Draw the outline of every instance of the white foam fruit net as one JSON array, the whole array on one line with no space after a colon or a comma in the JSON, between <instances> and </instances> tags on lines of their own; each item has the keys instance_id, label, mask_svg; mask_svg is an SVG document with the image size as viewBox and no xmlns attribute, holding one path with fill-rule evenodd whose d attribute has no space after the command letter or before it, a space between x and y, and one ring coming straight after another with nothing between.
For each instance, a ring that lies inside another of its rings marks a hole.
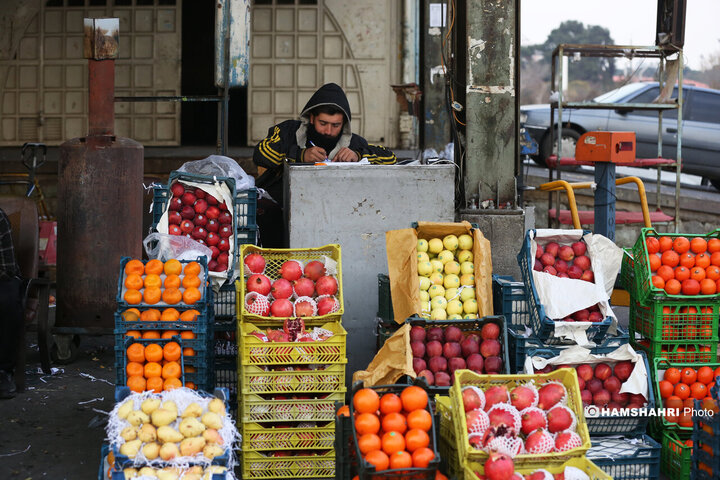
<instances>
[{"instance_id":1,"label":"white foam fruit net","mask_svg":"<svg viewBox=\"0 0 720 480\"><path fill-rule=\"evenodd\" d=\"M484 410L480 409L476 409L466 413L467 427L469 434L476 434L483 435L488 428L490 424L489 419L487 414Z\"/></svg>"},{"instance_id":2,"label":"white foam fruit net","mask_svg":"<svg viewBox=\"0 0 720 480\"><path fill-rule=\"evenodd\" d=\"M565 411L570 416L571 420L570 425L563 430L568 430L575 431L577 426L577 419L575 413L571 409L564 405L556 405L547 412L548 416L549 415L554 412ZM548 419L548 428L550 423Z\"/></svg>"},{"instance_id":3,"label":"white foam fruit net","mask_svg":"<svg viewBox=\"0 0 720 480\"><path fill-rule=\"evenodd\" d=\"M541 429L530 434L526 440L525 447L526 452L530 454L543 454L552 452L555 447L555 441L552 435L546 429ZM533 445L530 445L531 441Z\"/></svg>"},{"instance_id":4,"label":"white foam fruit net","mask_svg":"<svg viewBox=\"0 0 720 480\"><path fill-rule=\"evenodd\" d=\"M570 466L566 466L564 472L564 476L566 480L590 480L590 478L585 472L580 469L576 467Z\"/></svg>"},{"instance_id":5,"label":"white foam fruit net","mask_svg":"<svg viewBox=\"0 0 720 480\"><path fill-rule=\"evenodd\" d=\"M334 303L331 309L326 313L324 314L329 314L336 313L339 309L340 307L339 302L336 297L329 295L323 295L316 298L316 302L319 304L321 300L328 298L332 299Z\"/></svg>"},{"instance_id":6,"label":"white foam fruit net","mask_svg":"<svg viewBox=\"0 0 720 480\"><path fill-rule=\"evenodd\" d=\"M510 393L511 400L511 404L515 405L517 401L513 399L513 393L517 394L524 391L525 389L529 390L530 395L532 396L532 400L529 406L532 407L538 406L537 405L539 398L537 387L532 382L528 382L514 388Z\"/></svg>"},{"instance_id":7,"label":"white foam fruit net","mask_svg":"<svg viewBox=\"0 0 720 480\"><path fill-rule=\"evenodd\" d=\"M493 406L487 411L491 426L498 427L502 424L505 424L514 434L518 434L521 429L521 418L520 414L516 408L509 404L504 403L500 403ZM495 421L497 420L503 420L503 422Z\"/></svg>"},{"instance_id":8,"label":"white foam fruit net","mask_svg":"<svg viewBox=\"0 0 720 480\"><path fill-rule=\"evenodd\" d=\"M267 297L264 296L257 292L248 292L245 297L245 307L248 312L255 315L266 315L269 309L270 303Z\"/></svg>"},{"instance_id":9,"label":"white foam fruit net","mask_svg":"<svg viewBox=\"0 0 720 480\"><path fill-rule=\"evenodd\" d=\"M486 402L485 397L483 390L478 387L474 386L467 386L462 388L462 392L468 389L473 390L478 395L480 404L479 407L480 409L484 409L485 405Z\"/></svg>"},{"instance_id":10,"label":"white foam fruit net","mask_svg":"<svg viewBox=\"0 0 720 480\"><path fill-rule=\"evenodd\" d=\"M548 471L544 469L539 469L531 473L534 475L536 473L542 473L544 477L543 476L543 480L554 480L554 476Z\"/></svg>"},{"instance_id":11,"label":"white foam fruit net","mask_svg":"<svg viewBox=\"0 0 720 480\"><path fill-rule=\"evenodd\" d=\"M528 407L519 412L521 417L521 423L523 432L531 433L532 429L529 428L530 422L534 421L534 420L538 415L543 419L545 423L539 428L545 428L547 425L547 419L545 411L537 407ZM526 421L526 415L528 416Z\"/></svg>"},{"instance_id":12,"label":"white foam fruit net","mask_svg":"<svg viewBox=\"0 0 720 480\"><path fill-rule=\"evenodd\" d=\"M294 304L294 308L296 312L296 316L297 314L297 310L298 304L302 303L303 302L307 302L311 305L312 309L312 314L309 316L316 316L317 314L317 304L314 299L310 298L312 297L302 296L304 297L299 297L295 300Z\"/></svg>"},{"instance_id":13,"label":"white foam fruit net","mask_svg":"<svg viewBox=\"0 0 720 480\"><path fill-rule=\"evenodd\" d=\"M561 387L563 393L561 399L557 402L550 405L542 405L547 410L548 410L557 404L566 404L568 397L567 390L563 384L559 381L551 380L542 385L538 391L540 399L542 396L544 389L548 389L549 390L558 387L551 387L554 385Z\"/></svg>"},{"instance_id":14,"label":"white foam fruit net","mask_svg":"<svg viewBox=\"0 0 720 480\"><path fill-rule=\"evenodd\" d=\"M562 432L557 433L555 437L555 452L562 452L570 450L582 446L582 441L579 435L572 431L567 430Z\"/></svg>"},{"instance_id":15,"label":"white foam fruit net","mask_svg":"<svg viewBox=\"0 0 720 480\"><path fill-rule=\"evenodd\" d=\"M517 437L503 436L499 436L497 437L493 437L487 444L485 448L486 452L498 452L509 456L512 458L524 452L524 447L521 439Z\"/></svg>"}]
</instances>

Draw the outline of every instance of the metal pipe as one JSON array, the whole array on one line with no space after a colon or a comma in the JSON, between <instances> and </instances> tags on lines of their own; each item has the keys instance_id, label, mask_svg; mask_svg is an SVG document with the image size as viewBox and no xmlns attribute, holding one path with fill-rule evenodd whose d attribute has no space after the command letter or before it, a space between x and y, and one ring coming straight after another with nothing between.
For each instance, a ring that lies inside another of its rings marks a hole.
<instances>
[{"instance_id":1,"label":"metal pipe","mask_svg":"<svg viewBox=\"0 0 720 480\"><path fill-rule=\"evenodd\" d=\"M106 135L112 135L114 131L114 86L115 64L115 60L95 60L91 59L88 63L89 71L89 93L88 110L89 136Z\"/></svg>"},{"instance_id":2,"label":"metal pipe","mask_svg":"<svg viewBox=\"0 0 720 480\"><path fill-rule=\"evenodd\" d=\"M651 224L648 205L646 195L644 184L640 178L633 176L616 179L616 185L622 185L630 183L635 183L637 187L642 211L644 224L646 228L651 228Z\"/></svg>"},{"instance_id":3,"label":"metal pipe","mask_svg":"<svg viewBox=\"0 0 720 480\"><path fill-rule=\"evenodd\" d=\"M565 190L567 194L569 207L574 228L579 230L581 227L573 186L564 180L555 180L557 181L550 182L540 185L539 189L542 191L554 191ZM559 204L558 202L557 214L558 220L560 212ZM584 187L585 183L577 184ZM588 184L589 187L592 184Z\"/></svg>"},{"instance_id":4,"label":"metal pipe","mask_svg":"<svg viewBox=\"0 0 720 480\"><path fill-rule=\"evenodd\" d=\"M416 74L417 68L417 56L418 52L417 43L416 18L418 14L417 2L414 0L406 0L403 2L402 23L402 83L417 83L417 78Z\"/></svg>"}]
</instances>

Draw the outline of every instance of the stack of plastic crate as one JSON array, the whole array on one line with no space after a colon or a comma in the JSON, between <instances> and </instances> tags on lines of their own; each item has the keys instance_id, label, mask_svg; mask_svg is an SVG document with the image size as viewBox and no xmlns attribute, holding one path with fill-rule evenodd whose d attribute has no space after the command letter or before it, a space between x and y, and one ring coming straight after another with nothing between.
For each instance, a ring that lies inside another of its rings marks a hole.
<instances>
[{"instance_id":1,"label":"stack of plastic crate","mask_svg":"<svg viewBox=\"0 0 720 480\"><path fill-rule=\"evenodd\" d=\"M205 257L199 257L194 261L184 260L179 262L183 269L179 277L181 282L185 279L187 268L193 268L193 276L198 276L200 299L191 304L182 301L170 304L161 299L153 303L147 303L144 294L144 288L139 290L144 298L137 303L128 293L128 277L125 266L132 260L125 256L121 260L117 296L118 308L115 314L115 365L117 386L127 386L128 380L128 365L128 348L134 343L142 343L143 349L149 344L154 343L163 346L172 341L179 343L181 347L181 357L178 361L182 368L182 382L185 386L212 392L213 386L211 367L212 361L211 334L212 330L211 319L212 291L207 285L207 263ZM163 286L168 275L156 274ZM146 268L149 261L134 260ZM144 272L141 276L144 282L148 275ZM184 289L181 285L179 289L182 294Z\"/></svg>"},{"instance_id":2,"label":"stack of plastic crate","mask_svg":"<svg viewBox=\"0 0 720 480\"><path fill-rule=\"evenodd\" d=\"M246 302L246 271L236 284L237 314L239 321L237 325L239 394L238 398L240 431L243 439L242 460L242 475L244 479L261 478L333 478L335 474L335 404L345 400L346 333L341 323L343 309L340 247L336 245L304 249L265 249L250 245L242 245L241 258L253 253L261 254L266 263L263 274L272 282L280 277L278 270L285 261L295 260L306 266L310 261L320 261L326 268L326 273L336 278L339 289L335 295L339 309L327 315L302 317L305 332L314 336L305 339L314 341L290 341L286 338L277 339L274 334L282 332L287 318L270 317L267 311L251 313ZM241 269L247 270L243 262Z\"/></svg>"},{"instance_id":3,"label":"stack of plastic crate","mask_svg":"<svg viewBox=\"0 0 720 480\"><path fill-rule=\"evenodd\" d=\"M720 411L720 377L715 377L715 384L711 389L710 395L702 400L694 400L695 415L693 417L693 446L691 479L696 480L720 480L720 418L718 418Z\"/></svg>"}]
</instances>

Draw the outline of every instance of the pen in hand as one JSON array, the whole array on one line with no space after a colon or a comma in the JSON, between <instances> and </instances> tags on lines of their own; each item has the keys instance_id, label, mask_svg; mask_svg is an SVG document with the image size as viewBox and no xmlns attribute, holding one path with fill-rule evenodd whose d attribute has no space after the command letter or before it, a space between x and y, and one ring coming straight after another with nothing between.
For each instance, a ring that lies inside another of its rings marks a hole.
<instances>
[{"instance_id":1,"label":"pen in hand","mask_svg":"<svg viewBox=\"0 0 720 480\"><path fill-rule=\"evenodd\" d=\"M308 140L308 143L313 147L318 147L310 140ZM326 156L324 160L327 161L329 161L328 157Z\"/></svg>"}]
</instances>

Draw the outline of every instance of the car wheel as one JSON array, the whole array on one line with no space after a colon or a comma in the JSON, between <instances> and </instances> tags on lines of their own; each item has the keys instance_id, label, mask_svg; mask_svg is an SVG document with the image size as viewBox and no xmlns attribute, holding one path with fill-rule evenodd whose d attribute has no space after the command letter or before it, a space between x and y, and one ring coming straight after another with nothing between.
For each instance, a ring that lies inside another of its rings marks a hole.
<instances>
[{"instance_id":1,"label":"car wheel","mask_svg":"<svg viewBox=\"0 0 720 480\"><path fill-rule=\"evenodd\" d=\"M711 178L713 179L709 179L710 183L715 189L720 190L720 178Z\"/></svg>"},{"instance_id":2,"label":"car wheel","mask_svg":"<svg viewBox=\"0 0 720 480\"><path fill-rule=\"evenodd\" d=\"M574 157L575 153L575 147L581 135L578 131L571 129L563 129L562 132L563 139L562 152L563 157ZM548 132L543 140L541 148L541 159L542 163L537 162L543 166L546 166L545 158L546 159L557 151L557 136L554 137L554 145L550 145L550 133Z\"/></svg>"}]
</instances>

